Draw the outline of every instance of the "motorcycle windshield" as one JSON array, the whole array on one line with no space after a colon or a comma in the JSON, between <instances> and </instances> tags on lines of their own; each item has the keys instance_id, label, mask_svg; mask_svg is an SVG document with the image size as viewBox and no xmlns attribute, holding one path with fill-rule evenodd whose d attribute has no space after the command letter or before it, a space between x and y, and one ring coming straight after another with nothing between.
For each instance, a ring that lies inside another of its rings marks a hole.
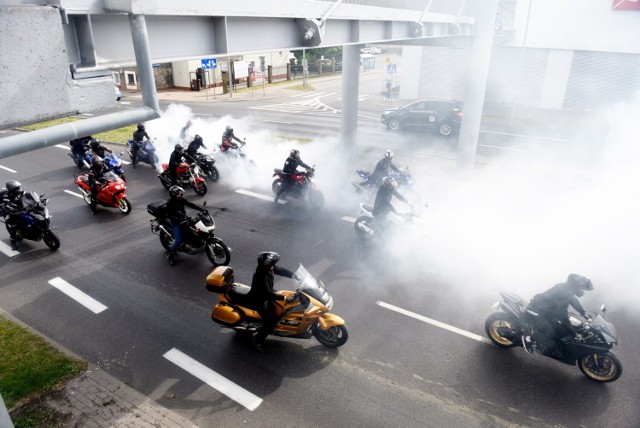
<instances>
[{"instance_id":1,"label":"motorcycle windshield","mask_svg":"<svg viewBox=\"0 0 640 428\"><path fill-rule=\"evenodd\" d=\"M303 292L320 301L324 304L328 304L331 298L324 285L321 281L319 281L309 273L303 265L300 265L295 273L295 275L300 282L299 291Z\"/></svg>"},{"instance_id":2,"label":"motorcycle windshield","mask_svg":"<svg viewBox=\"0 0 640 428\"><path fill-rule=\"evenodd\" d=\"M606 321L602 316L598 314L592 321L591 328L601 332L608 343L613 343L617 342L616 332L614 327L611 323Z\"/></svg>"},{"instance_id":3,"label":"motorcycle windshield","mask_svg":"<svg viewBox=\"0 0 640 428\"><path fill-rule=\"evenodd\" d=\"M109 171L103 174L103 179L104 179L110 182L116 182L120 180L120 179L113 171Z\"/></svg>"},{"instance_id":4,"label":"motorcycle windshield","mask_svg":"<svg viewBox=\"0 0 640 428\"><path fill-rule=\"evenodd\" d=\"M40 198L38 194L32 191L31 192L27 192L23 194L22 199L23 206L26 208L31 208L35 207L41 202Z\"/></svg>"}]
</instances>

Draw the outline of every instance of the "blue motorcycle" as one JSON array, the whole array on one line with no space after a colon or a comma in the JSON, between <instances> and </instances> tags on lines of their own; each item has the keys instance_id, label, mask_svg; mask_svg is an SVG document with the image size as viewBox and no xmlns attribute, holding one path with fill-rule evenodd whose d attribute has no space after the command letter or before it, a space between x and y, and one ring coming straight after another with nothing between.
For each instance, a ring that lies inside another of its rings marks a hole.
<instances>
[{"instance_id":1,"label":"blue motorcycle","mask_svg":"<svg viewBox=\"0 0 640 428\"><path fill-rule=\"evenodd\" d=\"M363 192L367 193L378 190L379 185L374 182L371 172L360 169L359 168L356 172L362 180L361 182L351 182L358 192ZM414 185L414 180L410 173L408 167L403 167L400 172L390 170L388 176L396 180L399 187L410 188Z\"/></svg>"},{"instance_id":2,"label":"blue motorcycle","mask_svg":"<svg viewBox=\"0 0 640 428\"><path fill-rule=\"evenodd\" d=\"M103 160L109 171L112 171L124 181L126 181L124 171L122 168L122 160L113 153L106 152Z\"/></svg>"},{"instance_id":3,"label":"blue motorcycle","mask_svg":"<svg viewBox=\"0 0 640 428\"><path fill-rule=\"evenodd\" d=\"M158 158L156 154L156 150L151 141L147 140L141 143L136 143L130 138L127 143L127 148L125 149L133 163L133 158L132 154L134 145L137 144L139 145L139 149L137 155L137 162L140 163L140 162L150 164L152 167L157 168Z\"/></svg>"},{"instance_id":4,"label":"blue motorcycle","mask_svg":"<svg viewBox=\"0 0 640 428\"><path fill-rule=\"evenodd\" d=\"M60 246L60 240L51 229L50 222L51 217L47 207L48 199L32 191L33 192L25 192L22 197L22 208L9 207L4 204L0 204L0 215L10 235L15 236L15 241L20 241L24 239L35 241L43 240L46 245L53 251L57 250Z\"/></svg>"}]
</instances>

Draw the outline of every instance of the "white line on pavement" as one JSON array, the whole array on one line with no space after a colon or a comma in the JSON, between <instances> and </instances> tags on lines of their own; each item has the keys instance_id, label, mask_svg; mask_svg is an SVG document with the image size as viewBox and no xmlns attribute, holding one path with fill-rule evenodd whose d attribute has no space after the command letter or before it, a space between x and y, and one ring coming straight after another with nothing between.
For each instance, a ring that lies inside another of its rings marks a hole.
<instances>
[{"instance_id":1,"label":"white line on pavement","mask_svg":"<svg viewBox=\"0 0 640 428\"><path fill-rule=\"evenodd\" d=\"M3 242L0 241L0 251L9 257L12 257L16 255L21 254L17 251L12 250L10 246L9 246Z\"/></svg>"},{"instance_id":2,"label":"white line on pavement","mask_svg":"<svg viewBox=\"0 0 640 428\"><path fill-rule=\"evenodd\" d=\"M97 314L107 309L107 307L80 290L70 284L59 277L57 277L48 281L50 285L58 289L96 314Z\"/></svg>"},{"instance_id":3,"label":"white line on pavement","mask_svg":"<svg viewBox=\"0 0 640 428\"><path fill-rule=\"evenodd\" d=\"M317 93L318 92L315 91L311 92L305 92L290 96L293 98L305 96L313 95Z\"/></svg>"},{"instance_id":4,"label":"white line on pavement","mask_svg":"<svg viewBox=\"0 0 640 428\"><path fill-rule=\"evenodd\" d=\"M55 147L63 149L70 150L70 147L69 146L61 145L63 144L58 144L53 147Z\"/></svg>"},{"instance_id":5,"label":"white line on pavement","mask_svg":"<svg viewBox=\"0 0 640 428\"><path fill-rule=\"evenodd\" d=\"M175 348L172 348L162 356L210 386L243 406L249 410L252 411L259 407L263 400L257 396L246 390L212 370Z\"/></svg>"},{"instance_id":6,"label":"white line on pavement","mask_svg":"<svg viewBox=\"0 0 640 428\"><path fill-rule=\"evenodd\" d=\"M263 120L263 122L276 123L284 124L293 125L293 123L289 122L280 121L270 120Z\"/></svg>"},{"instance_id":7,"label":"white line on pavement","mask_svg":"<svg viewBox=\"0 0 640 428\"><path fill-rule=\"evenodd\" d=\"M236 192L242 194L260 199L268 201L273 201L274 198L269 196L264 195L241 189L237 189ZM287 200L279 200L278 203L281 204L285 204Z\"/></svg>"},{"instance_id":8,"label":"white line on pavement","mask_svg":"<svg viewBox=\"0 0 640 428\"><path fill-rule=\"evenodd\" d=\"M0 168L12 173L15 173L18 172L14 170L4 166L0 165Z\"/></svg>"},{"instance_id":9,"label":"white line on pavement","mask_svg":"<svg viewBox=\"0 0 640 428\"><path fill-rule=\"evenodd\" d=\"M76 192L75 192L68 190L64 190L64 192L73 196L75 196L81 198L83 197L83 195Z\"/></svg>"},{"instance_id":10,"label":"white line on pavement","mask_svg":"<svg viewBox=\"0 0 640 428\"><path fill-rule=\"evenodd\" d=\"M348 216L344 216L340 219L342 220L353 223L355 223L356 219L356 218Z\"/></svg>"},{"instance_id":11,"label":"white line on pavement","mask_svg":"<svg viewBox=\"0 0 640 428\"><path fill-rule=\"evenodd\" d=\"M472 333L466 331L432 319L406 310L390 304L381 301L377 301L376 304L382 307L413 318L433 325L449 331L483 343L492 344L490 340L482 336Z\"/></svg>"}]
</instances>

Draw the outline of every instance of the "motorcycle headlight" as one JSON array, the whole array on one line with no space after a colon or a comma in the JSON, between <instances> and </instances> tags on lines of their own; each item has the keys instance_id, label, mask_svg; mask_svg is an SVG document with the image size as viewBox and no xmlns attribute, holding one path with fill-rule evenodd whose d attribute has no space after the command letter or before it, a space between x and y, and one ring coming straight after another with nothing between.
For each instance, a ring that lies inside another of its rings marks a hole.
<instances>
[{"instance_id":1,"label":"motorcycle headlight","mask_svg":"<svg viewBox=\"0 0 640 428\"><path fill-rule=\"evenodd\" d=\"M333 298L330 296L329 295L329 299L325 306L330 310L332 309L333 305Z\"/></svg>"}]
</instances>

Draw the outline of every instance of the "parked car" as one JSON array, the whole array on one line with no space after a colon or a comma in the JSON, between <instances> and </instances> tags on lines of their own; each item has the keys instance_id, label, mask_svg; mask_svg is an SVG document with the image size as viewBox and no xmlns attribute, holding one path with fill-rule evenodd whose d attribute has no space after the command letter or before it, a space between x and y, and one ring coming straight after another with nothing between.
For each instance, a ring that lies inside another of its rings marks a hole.
<instances>
[{"instance_id":1,"label":"parked car","mask_svg":"<svg viewBox=\"0 0 640 428\"><path fill-rule=\"evenodd\" d=\"M116 101L120 101L121 97L122 99L122 95L121 91L118 86L114 86L115 90L115 95Z\"/></svg>"},{"instance_id":2,"label":"parked car","mask_svg":"<svg viewBox=\"0 0 640 428\"><path fill-rule=\"evenodd\" d=\"M462 118L463 101L452 100L422 99L399 108L385 110L381 117L382 123L392 130L397 130L404 127L417 127L437 129L440 134L444 136L448 136L455 132L459 131Z\"/></svg>"}]
</instances>

